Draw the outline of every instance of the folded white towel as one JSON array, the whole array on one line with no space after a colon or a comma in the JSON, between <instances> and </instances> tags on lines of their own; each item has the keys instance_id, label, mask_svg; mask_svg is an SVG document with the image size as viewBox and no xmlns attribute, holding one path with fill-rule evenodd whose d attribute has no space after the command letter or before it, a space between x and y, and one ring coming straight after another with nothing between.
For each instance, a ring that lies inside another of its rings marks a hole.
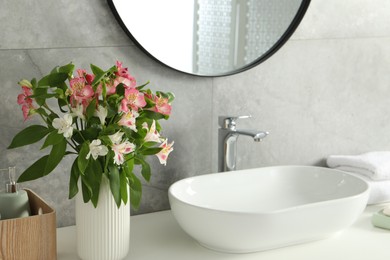
<instances>
[{"instance_id":1,"label":"folded white towel","mask_svg":"<svg viewBox=\"0 0 390 260\"><path fill-rule=\"evenodd\" d=\"M390 151L380 151L378 152L371 152L359 155L332 155L327 158L327 164L330 168L334 168L346 171L351 172L357 173L368 177L373 180L379 181L380 180L390 180Z\"/></svg>"},{"instance_id":2,"label":"folded white towel","mask_svg":"<svg viewBox=\"0 0 390 260\"><path fill-rule=\"evenodd\" d=\"M376 204L390 201L390 180L378 181L374 181L365 176L363 176L359 174L348 172L350 174L363 180L367 182L370 188L369 194L369 198L367 204Z\"/></svg>"}]
</instances>

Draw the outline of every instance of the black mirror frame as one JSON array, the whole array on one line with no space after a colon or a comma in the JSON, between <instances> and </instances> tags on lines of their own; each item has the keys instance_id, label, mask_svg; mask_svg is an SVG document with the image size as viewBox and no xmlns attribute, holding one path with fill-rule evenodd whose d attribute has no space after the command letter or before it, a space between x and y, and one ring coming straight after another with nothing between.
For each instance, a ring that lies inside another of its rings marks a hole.
<instances>
[{"instance_id":1,"label":"black mirror frame","mask_svg":"<svg viewBox=\"0 0 390 260\"><path fill-rule=\"evenodd\" d=\"M194 76L203 77L217 77L228 76L236 74L245 71L254 67L258 65L263 62L269 58L275 53L285 44L295 31L303 18L309 6L311 0L303 0L295 16L290 25L285 32L275 44L266 52L257 59L245 66L239 69L234 70L224 73L212 75L200 75L179 70L168 65L161 61L155 57L144 48L136 39L131 33L122 20L115 7L113 0L107 0L107 2L116 19L124 31L128 36L134 43L140 49L151 58L161 64L169 68L182 73Z\"/></svg>"}]
</instances>

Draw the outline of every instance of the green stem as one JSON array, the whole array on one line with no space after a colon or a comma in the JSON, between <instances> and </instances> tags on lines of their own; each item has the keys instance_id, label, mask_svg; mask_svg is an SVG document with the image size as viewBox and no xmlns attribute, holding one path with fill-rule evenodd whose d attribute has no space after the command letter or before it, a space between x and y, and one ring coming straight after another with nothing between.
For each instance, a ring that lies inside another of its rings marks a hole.
<instances>
[{"instance_id":1,"label":"green stem","mask_svg":"<svg viewBox=\"0 0 390 260\"><path fill-rule=\"evenodd\" d=\"M40 113L39 114L44 122L48 125L51 125L49 123L44 116Z\"/></svg>"},{"instance_id":2,"label":"green stem","mask_svg":"<svg viewBox=\"0 0 390 260\"><path fill-rule=\"evenodd\" d=\"M83 141L87 141L86 140L83 135L82 135L80 130L78 129L75 130L80 134L81 138L82 136Z\"/></svg>"},{"instance_id":3,"label":"green stem","mask_svg":"<svg viewBox=\"0 0 390 260\"><path fill-rule=\"evenodd\" d=\"M45 102L43 105L44 109L45 108L53 114L58 116L57 113L55 113Z\"/></svg>"},{"instance_id":4,"label":"green stem","mask_svg":"<svg viewBox=\"0 0 390 260\"><path fill-rule=\"evenodd\" d=\"M75 146L68 140L67 139L67 143L77 152L77 150ZM73 141L73 140L72 139L72 141Z\"/></svg>"},{"instance_id":5,"label":"green stem","mask_svg":"<svg viewBox=\"0 0 390 260\"><path fill-rule=\"evenodd\" d=\"M74 146L75 151L78 152L80 152L76 149L77 147L77 145L73 139L71 139L72 142Z\"/></svg>"}]
</instances>

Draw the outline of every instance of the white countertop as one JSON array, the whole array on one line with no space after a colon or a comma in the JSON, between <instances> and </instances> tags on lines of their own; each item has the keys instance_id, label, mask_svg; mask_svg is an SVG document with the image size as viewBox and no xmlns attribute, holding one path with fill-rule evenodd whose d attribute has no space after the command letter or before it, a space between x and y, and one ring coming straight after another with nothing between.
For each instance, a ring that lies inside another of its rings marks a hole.
<instances>
[{"instance_id":1,"label":"white countertop","mask_svg":"<svg viewBox=\"0 0 390 260\"><path fill-rule=\"evenodd\" d=\"M381 260L390 260L390 230L381 229L373 227L371 223L371 217L373 213L383 208L385 204L368 207L353 226L328 239L272 250L262 252L247 254L226 254L212 251L201 246L184 232L177 224L170 211L165 211L141 215L132 216L131 221L131 240L130 253L126 259L137 260L177 260L253 260L257 259L266 260L282 260L286 259L291 260L295 259L304 260L334 260L341 259L366 260L370 259ZM71 226L57 229L57 244L58 260L74 260L78 259L76 251L76 243L75 226Z\"/></svg>"}]
</instances>

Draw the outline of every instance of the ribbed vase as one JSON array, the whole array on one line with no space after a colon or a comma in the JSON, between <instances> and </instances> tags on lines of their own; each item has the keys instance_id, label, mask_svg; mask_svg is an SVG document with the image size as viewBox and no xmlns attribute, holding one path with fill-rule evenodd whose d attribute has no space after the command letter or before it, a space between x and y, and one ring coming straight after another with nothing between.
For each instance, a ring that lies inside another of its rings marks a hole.
<instances>
[{"instance_id":1,"label":"ribbed vase","mask_svg":"<svg viewBox=\"0 0 390 260\"><path fill-rule=\"evenodd\" d=\"M84 260L119 260L125 258L129 252L130 240L130 201L125 205L122 203L119 209L116 204L111 193L108 181L104 176L101 185L97 209L89 202L84 204L81 190L76 196L76 217L77 249L79 257Z\"/></svg>"}]
</instances>

